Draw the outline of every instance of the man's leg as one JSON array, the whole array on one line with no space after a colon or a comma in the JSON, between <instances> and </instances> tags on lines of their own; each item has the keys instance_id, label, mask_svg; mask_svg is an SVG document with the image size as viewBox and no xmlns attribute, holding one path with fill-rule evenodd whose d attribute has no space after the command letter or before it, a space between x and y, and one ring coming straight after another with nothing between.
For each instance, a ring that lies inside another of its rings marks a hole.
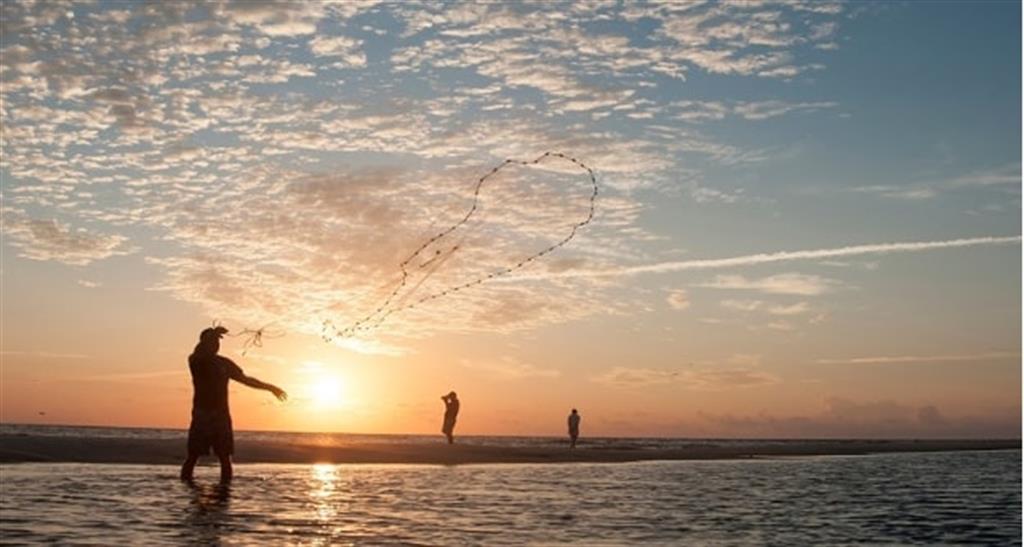
<instances>
[{"instance_id":1,"label":"man's leg","mask_svg":"<svg viewBox=\"0 0 1024 547\"><path fill-rule=\"evenodd\" d=\"M225 484L231 482L233 475L233 471L231 455L226 453L218 453L217 455L220 461L220 471L221 469L220 479L221 483Z\"/></svg>"},{"instance_id":2,"label":"man's leg","mask_svg":"<svg viewBox=\"0 0 1024 547\"><path fill-rule=\"evenodd\" d=\"M230 415L225 414L218 419L217 435L214 444L214 451L218 458L220 463L220 481L223 486L230 483L233 477L233 469L231 457L234 451L233 430Z\"/></svg>"},{"instance_id":3,"label":"man's leg","mask_svg":"<svg viewBox=\"0 0 1024 547\"><path fill-rule=\"evenodd\" d=\"M197 462L199 456L190 452L183 464L180 473L180 479L183 481L193 481L193 476L194 468Z\"/></svg>"}]
</instances>

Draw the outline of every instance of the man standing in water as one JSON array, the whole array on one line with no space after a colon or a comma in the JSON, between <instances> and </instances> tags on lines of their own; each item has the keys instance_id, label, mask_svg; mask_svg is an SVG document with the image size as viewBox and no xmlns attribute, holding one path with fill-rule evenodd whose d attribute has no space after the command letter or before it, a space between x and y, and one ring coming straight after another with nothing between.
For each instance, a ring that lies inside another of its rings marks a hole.
<instances>
[{"instance_id":1,"label":"man standing in water","mask_svg":"<svg viewBox=\"0 0 1024 547\"><path fill-rule=\"evenodd\" d=\"M211 447L220 461L221 483L228 483L232 478L233 431L228 402L228 380L232 379L253 388L267 390L284 402L288 395L281 389L245 375L241 368L229 359L218 355L221 337L228 332L226 328L218 326L201 331L199 342L188 359L194 390L192 417L188 439L188 455L181 469L180 478L185 481L193 481L193 471L199 456L208 455Z\"/></svg>"},{"instance_id":2,"label":"man standing in water","mask_svg":"<svg viewBox=\"0 0 1024 547\"><path fill-rule=\"evenodd\" d=\"M453 444L453 432L460 406L460 403L455 392L453 391L447 395L440 397L445 404L445 411L442 431L446 436L449 444Z\"/></svg>"},{"instance_id":3,"label":"man standing in water","mask_svg":"<svg viewBox=\"0 0 1024 547\"><path fill-rule=\"evenodd\" d=\"M575 448L579 434L579 426L581 418L577 411L574 407L568 417L568 431L571 443L570 448Z\"/></svg>"}]
</instances>

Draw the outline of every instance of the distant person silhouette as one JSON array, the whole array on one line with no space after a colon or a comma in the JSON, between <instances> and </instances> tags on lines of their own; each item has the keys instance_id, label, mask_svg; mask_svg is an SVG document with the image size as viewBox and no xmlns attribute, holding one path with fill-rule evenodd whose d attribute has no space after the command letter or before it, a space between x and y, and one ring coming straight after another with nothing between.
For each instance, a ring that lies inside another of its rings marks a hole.
<instances>
[{"instance_id":1,"label":"distant person silhouette","mask_svg":"<svg viewBox=\"0 0 1024 547\"><path fill-rule=\"evenodd\" d=\"M231 360L217 354L220 348L220 338L229 331L219 326L201 331L199 342L188 359L194 390L192 417L188 438L188 455L181 469L180 478L185 481L192 481L194 467L199 457L209 454L211 447L220 461L221 483L228 483L232 478L233 431L228 401L228 380L232 379L250 387L269 391L282 401L287 400L287 395L282 389L245 375L241 368Z\"/></svg>"},{"instance_id":2,"label":"distant person silhouette","mask_svg":"<svg viewBox=\"0 0 1024 547\"><path fill-rule=\"evenodd\" d=\"M579 434L579 426L581 418L577 411L574 407L568 417L568 431L571 443L570 448L575 448Z\"/></svg>"},{"instance_id":3,"label":"distant person silhouette","mask_svg":"<svg viewBox=\"0 0 1024 547\"><path fill-rule=\"evenodd\" d=\"M460 403L455 392L453 391L441 397L445 404L445 411L442 431L447 438L449 444L453 444L453 433L460 406Z\"/></svg>"}]
</instances>

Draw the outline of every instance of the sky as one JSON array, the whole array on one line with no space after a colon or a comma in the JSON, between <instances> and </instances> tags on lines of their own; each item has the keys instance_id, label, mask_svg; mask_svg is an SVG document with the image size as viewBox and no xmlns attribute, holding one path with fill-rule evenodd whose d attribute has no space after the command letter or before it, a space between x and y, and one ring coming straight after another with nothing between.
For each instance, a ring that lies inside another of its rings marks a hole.
<instances>
[{"instance_id":1,"label":"sky","mask_svg":"<svg viewBox=\"0 0 1024 547\"><path fill-rule=\"evenodd\" d=\"M232 331L221 349L250 375L288 390L289 403L236 384L230 391L235 429L434 434L441 428L441 395L455 389L463 403L456 434L562 435L570 408L580 409L583 436L812 437L1019 437L1021 420L1021 6L1012 2L517 3L11 2L0 3L0 161L2 224L0 422L187 428L192 389L186 362L201 330L218 322ZM565 244L520 268L516 264L568 238ZM346 328L370 315L369 327L348 335ZM590 168L599 187L592 218ZM260 344L245 332L266 327ZM490 275L486 282L431 298Z\"/></svg>"}]
</instances>

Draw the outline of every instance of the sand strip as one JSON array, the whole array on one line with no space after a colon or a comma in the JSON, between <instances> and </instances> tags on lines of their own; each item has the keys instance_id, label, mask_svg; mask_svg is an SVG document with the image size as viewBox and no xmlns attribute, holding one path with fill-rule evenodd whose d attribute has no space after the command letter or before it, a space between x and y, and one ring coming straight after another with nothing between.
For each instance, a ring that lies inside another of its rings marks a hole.
<instances>
[{"instance_id":1,"label":"sand strip","mask_svg":"<svg viewBox=\"0 0 1024 547\"><path fill-rule=\"evenodd\" d=\"M392 463L415 464L520 463L597 462L624 462L656 460L730 459L838 455L859 455L893 452L913 452L1021 449L1021 440L859 440L755 441L733 444L727 443L717 444L698 441L680 448L664 449L633 449L609 447L551 448L508 447L488 445L425 443L359 443L337 446L298 445L260 441L236 440L235 461L239 463ZM0 435L0 462L65 462L163 464L179 463L185 454L185 439L143 439Z\"/></svg>"}]
</instances>

